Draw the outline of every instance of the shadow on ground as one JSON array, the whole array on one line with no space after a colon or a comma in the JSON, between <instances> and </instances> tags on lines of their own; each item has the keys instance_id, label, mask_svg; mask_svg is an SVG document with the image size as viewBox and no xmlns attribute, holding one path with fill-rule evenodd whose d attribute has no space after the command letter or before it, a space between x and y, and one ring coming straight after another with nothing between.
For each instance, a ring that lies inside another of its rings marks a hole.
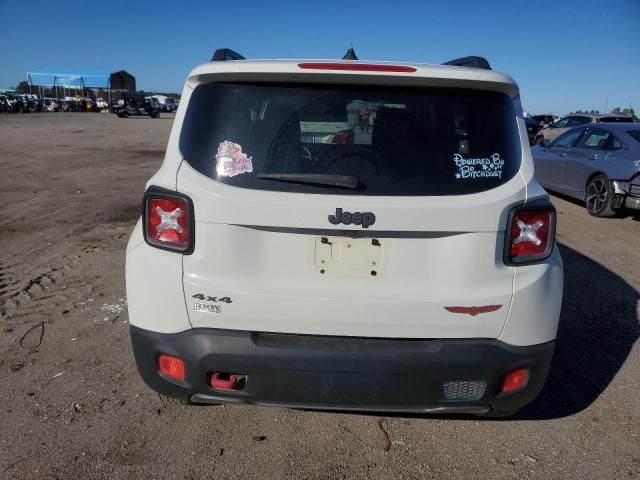
<instances>
[{"instance_id":1,"label":"shadow on ground","mask_svg":"<svg viewBox=\"0 0 640 480\"><path fill-rule=\"evenodd\" d=\"M600 264L565 245L560 245L565 275L562 310L555 352L550 371L543 390L535 400L512 417L491 419L497 421L558 419L578 413L589 407L605 391L625 362L634 344L640 335L640 293L623 279ZM400 414L383 414L386 417L424 418L441 418L478 421L477 417L466 415L425 416L418 414Z\"/></svg>"},{"instance_id":2,"label":"shadow on ground","mask_svg":"<svg viewBox=\"0 0 640 480\"><path fill-rule=\"evenodd\" d=\"M560 324L553 362L544 389L536 400L513 419L548 419L565 417L579 412L590 406L606 389L625 362L634 344L640 335L639 314L640 293L620 277L595 261L564 245L560 245L565 274L564 294Z\"/></svg>"}]
</instances>

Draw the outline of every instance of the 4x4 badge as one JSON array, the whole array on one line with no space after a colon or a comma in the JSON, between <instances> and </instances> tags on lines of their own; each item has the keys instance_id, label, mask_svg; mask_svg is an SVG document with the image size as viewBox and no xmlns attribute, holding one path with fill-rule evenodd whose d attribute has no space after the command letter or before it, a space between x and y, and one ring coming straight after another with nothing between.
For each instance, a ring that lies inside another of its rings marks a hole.
<instances>
[{"instance_id":1,"label":"4x4 badge","mask_svg":"<svg viewBox=\"0 0 640 480\"><path fill-rule=\"evenodd\" d=\"M201 301L218 302L232 303L232 301L230 297L220 297L205 295L200 293L196 293L191 297L201 300Z\"/></svg>"},{"instance_id":2,"label":"4x4 badge","mask_svg":"<svg viewBox=\"0 0 640 480\"><path fill-rule=\"evenodd\" d=\"M363 228L367 228L375 223L376 217L372 212L343 212L342 208L336 208L336 211L334 215L329 215L328 219L331 224L337 225L341 223L347 225L353 224L356 225L362 225Z\"/></svg>"}]
</instances>

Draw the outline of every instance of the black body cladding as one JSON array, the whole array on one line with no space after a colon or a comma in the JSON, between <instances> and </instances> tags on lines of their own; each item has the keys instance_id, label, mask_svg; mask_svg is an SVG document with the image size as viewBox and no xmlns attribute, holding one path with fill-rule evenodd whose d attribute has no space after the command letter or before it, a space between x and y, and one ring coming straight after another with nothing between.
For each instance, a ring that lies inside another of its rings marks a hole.
<instances>
[{"instance_id":1,"label":"black body cladding","mask_svg":"<svg viewBox=\"0 0 640 480\"><path fill-rule=\"evenodd\" d=\"M198 400L194 396L212 397L235 403L286 405L292 407L397 411L418 411L426 409L450 408L473 412L484 406L503 411L517 409L533 400L544 384L554 349L554 342L524 347L511 346L497 340L483 339L446 340L434 339L388 339L282 334L198 328L175 334L162 334L131 326L131 337L138 370L146 383L158 393L186 400ZM447 400L442 384L452 381L467 380L485 382L486 388L480 396L472 400ZM168 354L184 359L186 366L185 381L173 381L163 377L158 370L159 354ZM212 372L224 372L246 375L246 384L242 390L226 391L215 390L208 384ZM525 387L517 391L499 393L503 373L518 368L528 368L529 380Z\"/></svg>"}]
</instances>

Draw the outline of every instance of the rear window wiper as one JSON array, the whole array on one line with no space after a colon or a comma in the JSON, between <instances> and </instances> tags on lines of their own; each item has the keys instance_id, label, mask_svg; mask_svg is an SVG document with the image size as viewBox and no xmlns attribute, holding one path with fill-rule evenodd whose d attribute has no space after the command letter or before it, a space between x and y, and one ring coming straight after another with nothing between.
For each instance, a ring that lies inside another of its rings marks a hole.
<instances>
[{"instance_id":1,"label":"rear window wiper","mask_svg":"<svg viewBox=\"0 0 640 480\"><path fill-rule=\"evenodd\" d=\"M261 179L297 183L311 184L344 188L355 189L358 187L359 181L358 177L352 176L325 174L297 173L266 173L256 175L257 178Z\"/></svg>"}]
</instances>

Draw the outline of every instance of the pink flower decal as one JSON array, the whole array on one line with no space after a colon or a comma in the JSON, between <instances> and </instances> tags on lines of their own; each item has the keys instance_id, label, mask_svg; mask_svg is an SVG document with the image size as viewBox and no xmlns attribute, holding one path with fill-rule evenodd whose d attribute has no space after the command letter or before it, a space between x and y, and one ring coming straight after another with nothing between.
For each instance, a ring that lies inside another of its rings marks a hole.
<instances>
[{"instance_id":1,"label":"pink flower decal","mask_svg":"<svg viewBox=\"0 0 640 480\"><path fill-rule=\"evenodd\" d=\"M223 176L232 177L244 173L253 171L252 162L252 157L242 152L242 148L239 144L228 141L224 141L219 145L217 153L215 157L217 161L216 168L218 176Z\"/></svg>"}]
</instances>

